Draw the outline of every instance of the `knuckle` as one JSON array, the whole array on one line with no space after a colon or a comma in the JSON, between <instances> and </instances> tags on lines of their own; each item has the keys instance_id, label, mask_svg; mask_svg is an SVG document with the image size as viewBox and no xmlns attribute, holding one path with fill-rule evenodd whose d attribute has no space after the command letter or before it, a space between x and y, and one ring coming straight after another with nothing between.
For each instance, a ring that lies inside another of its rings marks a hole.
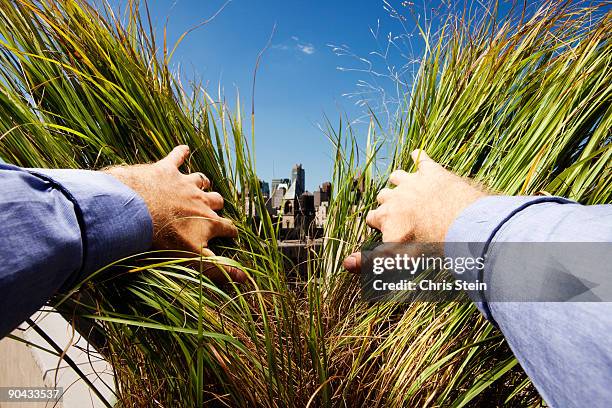
<instances>
[{"instance_id":1,"label":"knuckle","mask_svg":"<svg viewBox=\"0 0 612 408\"><path fill-rule=\"evenodd\" d=\"M237 229L233 222L230 220L226 218L221 218L221 222L223 222L227 229L232 230L237 230Z\"/></svg>"},{"instance_id":2,"label":"knuckle","mask_svg":"<svg viewBox=\"0 0 612 408\"><path fill-rule=\"evenodd\" d=\"M219 209L223 208L224 204L224 200L223 198L219 193L215 192L206 192L208 193L204 193L205 200L209 206L216 208L214 209Z\"/></svg>"},{"instance_id":3,"label":"knuckle","mask_svg":"<svg viewBox=\"0 0 612 408\"><path fill-rule=\"evenodd\" d=\"M378 215L377 211L379 210L373 210L369 211L366 217L366 222L370 225L375 224L378 219Z\"/></svg>"},{"instance_id":4,"label":"knuckle","mask_svg":"<svg viewBox=\"0 0 612 408\"><path fill-rule=\"evenodd\" d=\"M214 200L216 202L222 206L223 206L224 202L224 199L219 192L213 192L212 191L211 196Z\"/></svg>"},{"instance_id":5,"label":"knuckle","mask_svg":"<svg viewBox=\"0 0 612 408\"><path fill-rule=\"evenodd\" d=\"M408 173L402 170L395 170L390 174L389 179L390 182L397 185L399 183L403 180L408 176Z\"/></svg>"},{"instance_id":6,"label":"knuckle","mask_svg":"<svg viewBox=\"0 0 612 408\"><path fill-rule=\"evenodd\" d=\"M387 205L382 205L378 207L376 211L377 215L377 219L381 219L387 216L389 206Z\"/></svg>"},{"instance_id":7,"label":"knuckle","mask_svg":"<svg viewBox=\"0 0 612 408\"><path fill-rule=\"evenodd\" d=\"M236 227L232 221L226 218L219 218L217 224L217 228L219 232L225 236L232 237L236 237L238 232L237 228Z\"/></svg>"},{"instance_id":8,"label":"knuckle","mask_svg":"<svg viewBox=\"0 0 612 408\"><path fill-rule=\"evenodd\" d=\"M378 194L377 196L377 200L379 204L381 204L385 201L389 199L392 192L392 190L388 188L383 188Z\"/></svg>"}]
</instances>

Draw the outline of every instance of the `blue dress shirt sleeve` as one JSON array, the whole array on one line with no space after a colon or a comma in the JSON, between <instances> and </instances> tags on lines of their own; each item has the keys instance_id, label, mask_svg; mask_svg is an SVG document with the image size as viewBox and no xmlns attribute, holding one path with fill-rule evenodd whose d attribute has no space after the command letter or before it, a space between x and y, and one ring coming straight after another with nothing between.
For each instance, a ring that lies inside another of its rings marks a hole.
<instances>
[{"instance_id":1,"label":"blue dress shirt sleeve","mask_svg":"<svg viewBox=\"0 0 612 408\"><path fill-rule=\"evenodd\" d=\"M510 299L521 299L521 293L515 293L521 285L514 285L517 279L521 280L526 278L545 289L562 292L570 274L584 280L600 279L592 285L609 285L612 250L608 244L599 253L599 259L584 259L590 265L586 268L571 250L571 245L563 244L568 250L552 258L546 256L531 258L527 261L517 259L517 276L503 276L509 269L502 267L503 252L510 246L506 243L527 243L532 246L547 243L572 243L578 245L588 243L612 243L612 205L584 206L560 197L515 197L491 196L479 200L463 211L450 228L446 237L445 252L448 257L485 257L485 268L473 269L461 274L462 280L488 282L490 286L485 294L481 292L469 294L481 313L501 330L519 362L550 407L609 407L612 399L612 303L604 301L577 301L555 302L521 301L496 301L496 294L510 294ZM597 270L597 274L593 274L593 264Z\"/></svg>"},{"instance_id":2,"label":"blue dress shirt sleeve","mask_svg":"<svg viewBox=\"0 0 612 408\"><path fill-rule=\"evenodd\" d=\"M152 241L152 221L145 203L134 191L108 174L94 171L74 170L25 169L0 163L0 339L37 310L62 287L68 287L111 262L149 249Z\"/></svg>"}]
</instances>

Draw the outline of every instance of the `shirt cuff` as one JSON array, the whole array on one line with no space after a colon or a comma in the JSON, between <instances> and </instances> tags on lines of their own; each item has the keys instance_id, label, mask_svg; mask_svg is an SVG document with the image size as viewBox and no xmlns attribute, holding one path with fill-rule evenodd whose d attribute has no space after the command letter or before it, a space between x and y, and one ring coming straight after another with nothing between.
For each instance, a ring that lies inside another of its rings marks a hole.
<instances>
[{"instance_id":1,"label":"shirt cuff","mask_svg":"<svg viewBox=\"0 0 612 408\"><path fill-rule=\"evenodd\" d=\"M134 191L110 175L99 171L56 169L27 169L27 171L51 182L73 202L81 230L83 245L83 260L80 271L68 284L75 283L112 262L150 249L152 243L153 227L151 216L143 199Z\"/></svg>"},{"instance_id":2,"label":"shirt cuff","mask_svg":"<svg viewBox=\"0 0 612 408\"><path fill-rule=\"evenodd\" d=\"M452 258L484 258L484 268L475 267L466 269L461 275L455 273L455 277L471 283L485 282L485 272L491 267L487 263L487 252L490 245L499 229L515 215L529 206L540 203L574 203L564 198L553 196L488 196L480 199L463 210L450 227L445 239L445 256ZM495 323L483 291L469 291L469 295L486 319Z\"/></svg>"}]
</instances>

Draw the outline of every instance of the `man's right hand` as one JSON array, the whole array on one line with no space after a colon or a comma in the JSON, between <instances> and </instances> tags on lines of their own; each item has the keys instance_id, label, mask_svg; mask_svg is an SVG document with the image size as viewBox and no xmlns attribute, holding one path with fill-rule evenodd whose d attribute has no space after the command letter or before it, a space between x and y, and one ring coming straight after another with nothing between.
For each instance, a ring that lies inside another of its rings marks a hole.
<instances>
[{"instance_id":1,"label":"man's right hand","mask_svg":"<svg viewBox=\"0 0 612 408\"><path fill-rule=\"evenodd\" d=\"M484 197L488 194L465 179L453 174L434 161L423 150L414 150L411 156L418 170L412 174L399 169L391 173L389 181L395 188L383 188L377 196L378 207L368 213L366 221L369 226L382 232L382 240L386 243L418 242L425 243L443 243L451 225L463 210L480 198ZM360 253L354 253L345 259L343 264L346 269L352 272L359 272L361 261Z\"/></svg>"},{"instance_id":2,"label":"man's right hand","mask_svg":"<svg viewBox=\"0 0 612 408\"><path fill-rule=\"evenodd\" d=\"M142 197L147 206L153 221L153 245L154 249L173 250L184 250L207 256L215 255L207 248L210 240L217 237L237 237L237 230L231 221L218 215L215 211L223 209L224 202L220 193L203 191L210 187L210 181L201 173L182 174L179 169L189 155L189 147L182 145L174 148L170 154L156 163L130 166L117 166L103 170L131 188ZM203 264L205 274L215 280L221 280L223 275L216 265L208 263ZM243 282L247 276L236 267L224 267L232 280Z\"/></svg>"}]
</instances>

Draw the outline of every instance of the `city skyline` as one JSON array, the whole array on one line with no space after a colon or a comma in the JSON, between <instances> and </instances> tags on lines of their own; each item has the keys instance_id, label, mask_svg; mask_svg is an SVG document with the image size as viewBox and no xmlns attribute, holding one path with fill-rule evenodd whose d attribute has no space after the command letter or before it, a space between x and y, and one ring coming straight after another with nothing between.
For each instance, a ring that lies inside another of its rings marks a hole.
<instances>
[{"instance_id":1,"label":"city skyline","mask_svg":"<svg viewBox=\"0 0 612 408\"><path fill-rule=\"evenodd\" d=\"M272 196L279 185L286 184L289 188L296 180L301 187L296 188L296 195L300 195L303 193L309 193L313 194L322 188L326 185L331 185L330 180L323 180L315 182L314 183L312 188L307 188L306 179L306 168L303 167L302 163L295 163L290 170L291 177L274 177L268 180L262 177L258 177L262 185L262 192L267 192L272 198ZM302 175L298 177L299 173Z\"/></svg>"},{"instance_id":2,"label":"city skyline","mask_svg":"<svg viewBox=\"0 0 612 408\"><path fill-rule=\"evenodd\" d=\"M272 188L268 182L259 177L259 188L265 203L265 212L269 215L272 222L278 225L278 239L285 242L290 241L299 246L312 239L320 238L323 233L323 229L327 219L331 195L331 181L324 182L311 192L304 188L306 173L301 163L297 163L292 166L289 178L276 178L271 180ZM262 207L251 207L250 202L250 196L247 194L247 213L256 219L261 219Z\"/></svg>"}]
</instances>

